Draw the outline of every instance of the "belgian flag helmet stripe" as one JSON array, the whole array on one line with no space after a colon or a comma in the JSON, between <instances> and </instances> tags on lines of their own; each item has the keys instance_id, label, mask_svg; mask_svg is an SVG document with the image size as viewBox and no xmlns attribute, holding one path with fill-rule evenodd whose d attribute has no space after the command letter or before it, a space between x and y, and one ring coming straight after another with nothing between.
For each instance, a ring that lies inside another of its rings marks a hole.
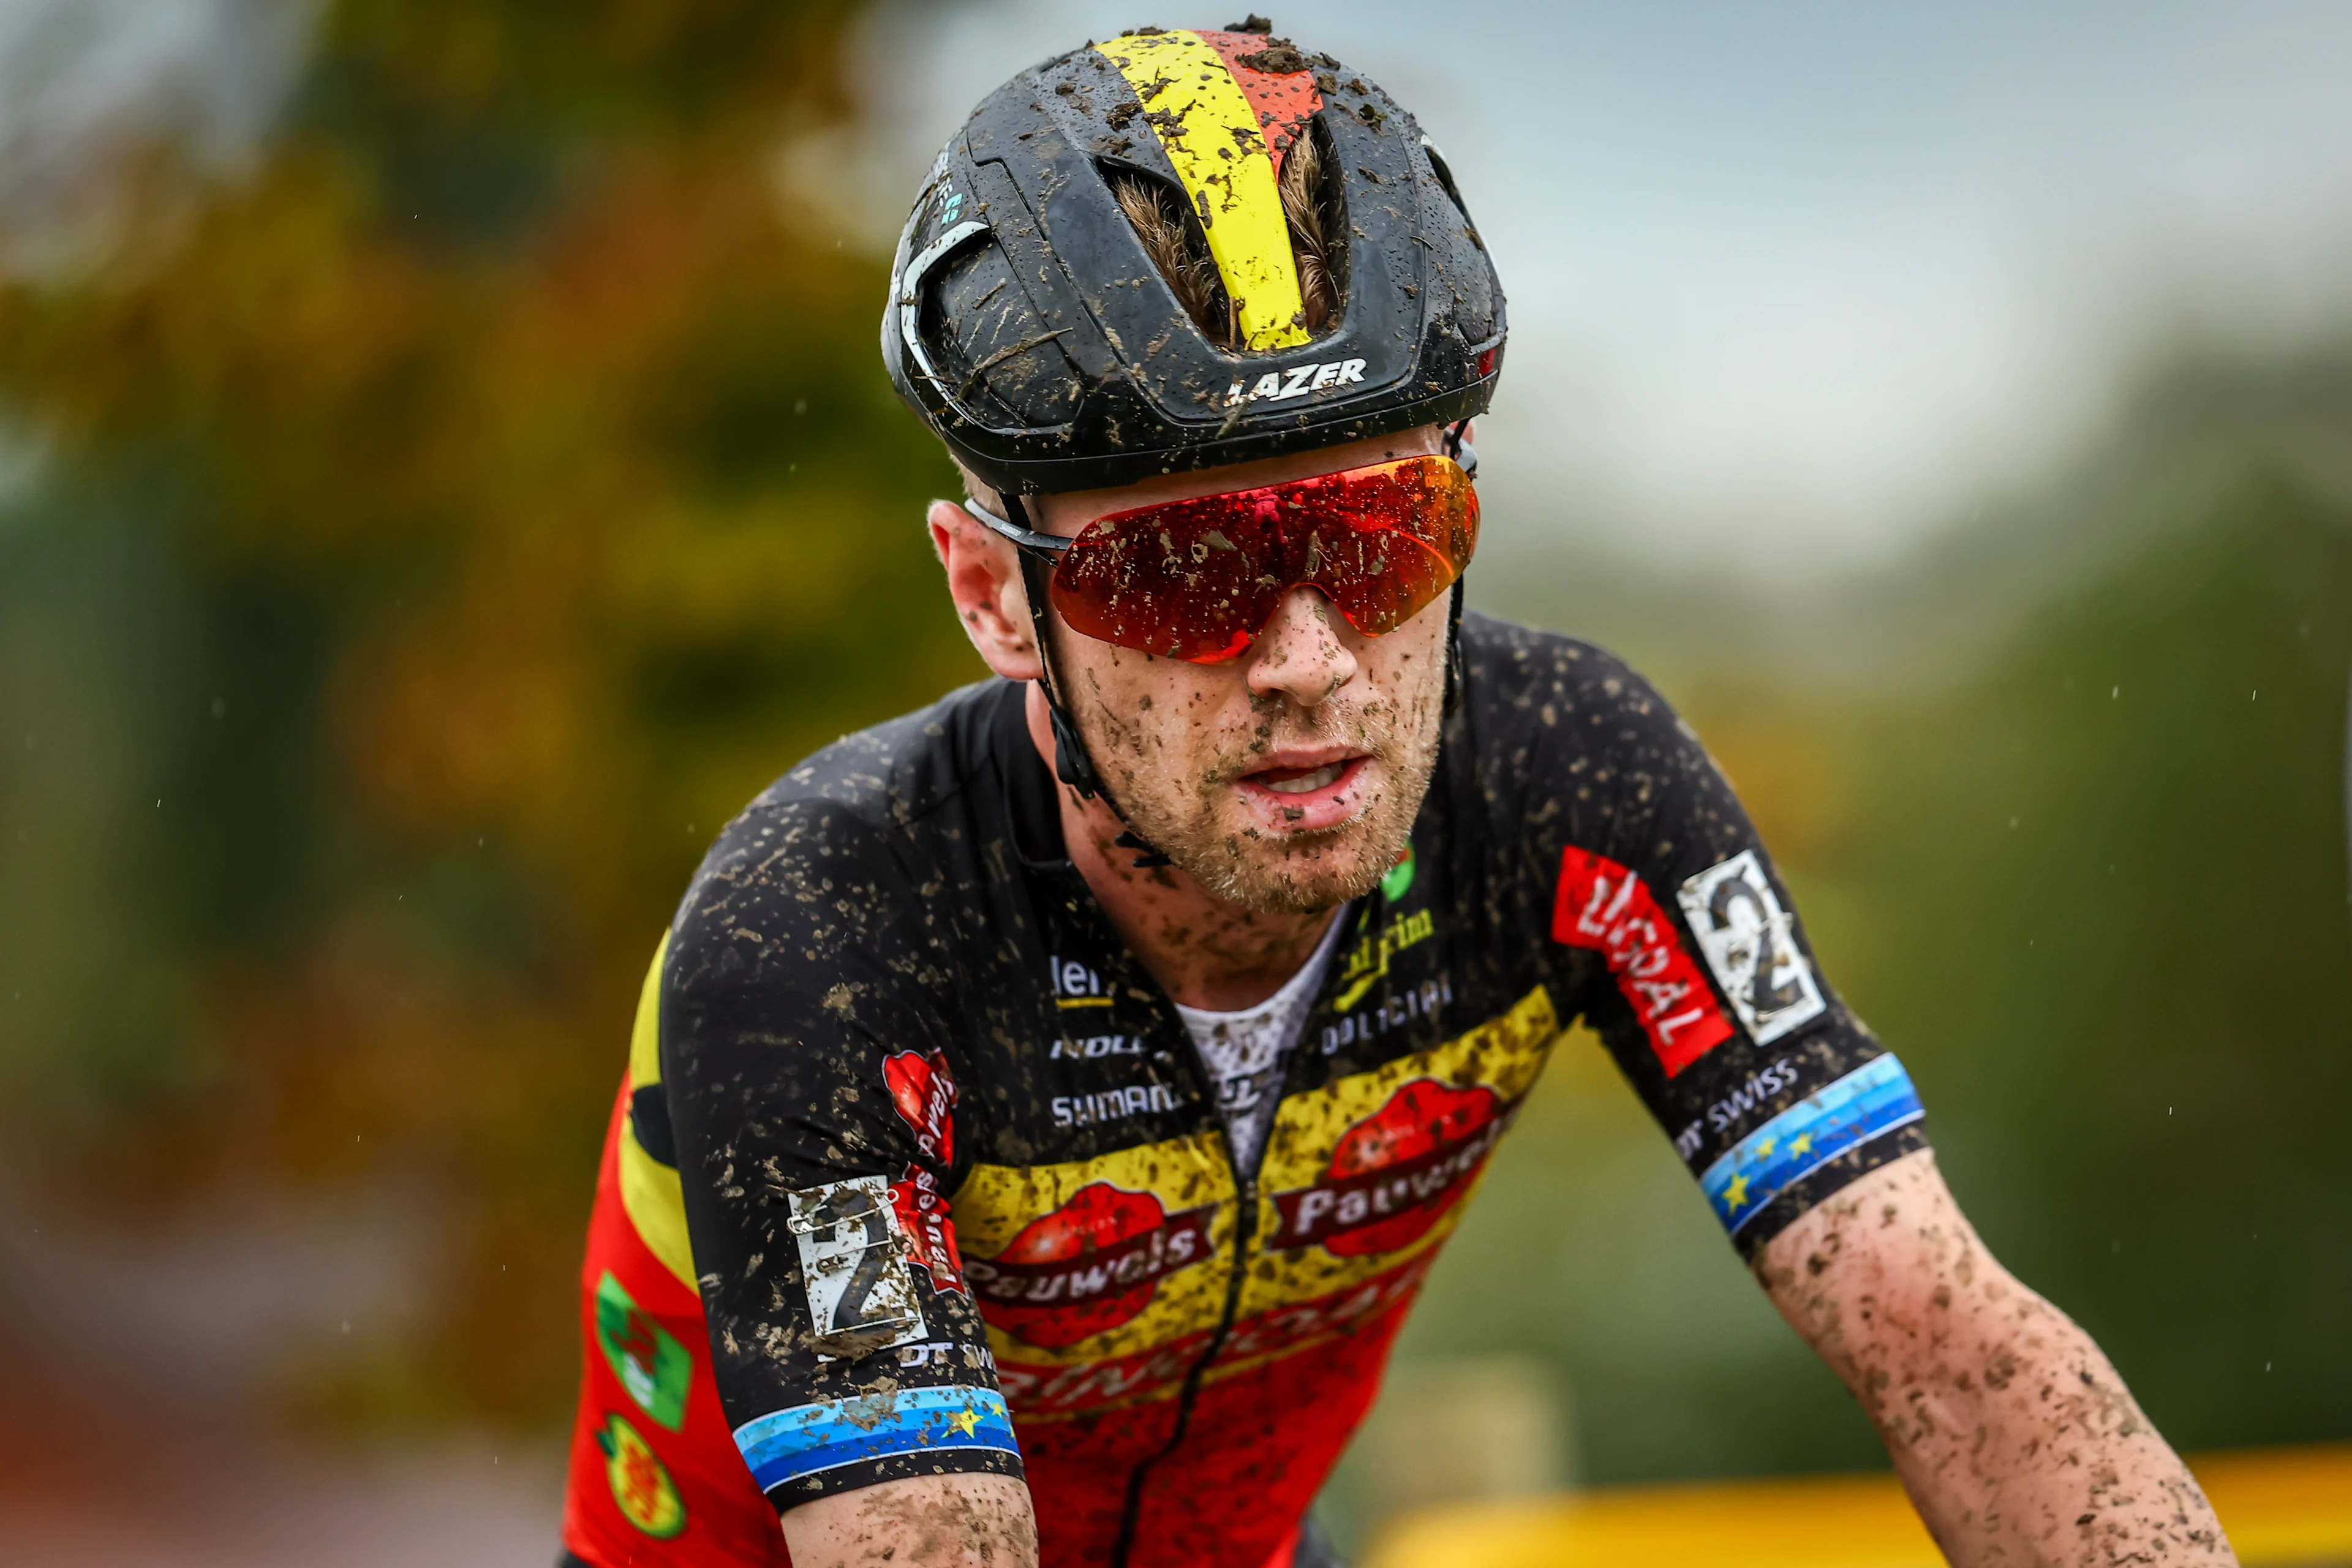
<instances>
[{"instance_id":1,"label":"belgian flag helmet stripe","mask_svg":"<svg viewBox=\"0 0 2352 1568\"><path fill-rule=\"evenodd\" d=\"M1244 347L1260 352L1307 342L1298 276L1277 184L1278 158L1321 101L1309 75L1268 73L1238 64L1238 56L1265 47L1265 40L1255 35L1181 30L1121 36L1096 47L1132 88L1145 112L1137 120L1158 138L1203 226L1210 254L1236 308Z\"/></svg>"}]
</instances>

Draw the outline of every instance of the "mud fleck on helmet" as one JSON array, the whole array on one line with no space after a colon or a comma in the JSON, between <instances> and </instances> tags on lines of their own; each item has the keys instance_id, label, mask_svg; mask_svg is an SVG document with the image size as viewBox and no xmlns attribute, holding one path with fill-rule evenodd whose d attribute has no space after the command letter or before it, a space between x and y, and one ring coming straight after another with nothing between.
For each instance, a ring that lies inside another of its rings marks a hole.
<instances>
[{"instance_id":1,"label":"mud fleck on helmet","mask_svg":"<svg viewBox=\"0 0 2352 1568\"><path fill-rule=\"evenodd\" d=\"M898 247L881 341L895 388L970 469L1007 495L1098 488L1471 417L1488 405L1506 338L1503 291L1446 163L1406 112L1360 74L1257 31L1138 30L1023 71L983 100L931 168Z\"/></svg>"}]
</instances>

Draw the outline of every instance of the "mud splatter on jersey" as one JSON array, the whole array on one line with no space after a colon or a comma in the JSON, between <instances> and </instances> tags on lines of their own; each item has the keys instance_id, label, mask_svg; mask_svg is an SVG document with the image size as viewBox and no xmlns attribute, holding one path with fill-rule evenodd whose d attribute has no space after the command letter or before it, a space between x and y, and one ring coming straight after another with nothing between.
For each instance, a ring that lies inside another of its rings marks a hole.
<instances>
[{"instance_id":1,"label":"mud splatter on jersey","mask_svg":"<svg viewBox=\"0 0 2352 1568\"><path fill-rule=\"evenodd\" d=\"M1123 945L1063 852L1051 777L1026 732L1020 687L991 682L833 746L788 773L724 831L683 901L646 998L584 1286L602 1277L596 1247L627 1250L635 1269L613 1269L640 1303L659 1285L698 1289L708 1332L665 1321L698 1362L679 1433L644 1420L598 1353L575 1452L608 1493L594 1433L619 1409L675 1481L686 1521L664 1562L783 1561L771 1511L772 1558L693 1557L698 1531L752 1532L751 1514L899 1477L961 1470L1024 1476L1035 1500L1045 1568L1263 1568L1289 1535L1363 1413L1402 1316L1564 1029L1580 1016L1598 1032L1745 1253L1860 1173L1925 1144L1907 1079L1820 979L1792 905L1733 794L1696 738L1645 681L1599 648L1470 616L1463 624L1466 687L1412 839L1411 868L1353 908L1286 1071L1259 1171L1236 1173L1202 1065L1171 1004ZM908 1265L922 1342L831 1354L809 1303L838 1303L856 1280L806 1280L793 1224L820 1193L877 1177L890 1194L830 1268ZM1713 892L1737 860L1738 908Z\"/></svg>"}]
</instances>

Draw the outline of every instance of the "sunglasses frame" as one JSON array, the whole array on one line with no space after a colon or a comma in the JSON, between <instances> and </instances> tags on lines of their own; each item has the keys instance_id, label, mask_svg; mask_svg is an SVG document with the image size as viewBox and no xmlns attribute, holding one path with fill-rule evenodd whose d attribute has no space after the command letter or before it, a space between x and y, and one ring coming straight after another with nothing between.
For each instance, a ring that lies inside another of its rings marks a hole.
<instances>
[{"instance_id":1,"label":"sunglasses frame","mask_svg":"<svg viewBox=\"0 0 2352 1568\"><path fill-rule=\"evenodd\" d=\"M964 510L1046 569L1046 577L1078 539L1039 532L1000 516L967 495L963 502ZM1476 451L1465 437L1469 423L1466 419L1446 427L1440 454L1453 459L1469 480L1475 480L1478 464ZM1007 496L1008 510L1026 513L1019 496ZM1242 487L1242 490L1210 494L1237 494L1244 490L1272 487ZM1457 574L1454 595L1458 618L1459 578ZM1043 584L1030 584L1033 596L1040 591ZM1331 476L1300 476L1301 479Z\"/></svg>"},{"instance_id":2,"label":"sunglasses frame","mask_svg":"<svg viewBox=\"0 0 2352 1568\"><path fill-rule=\"evenodd\" d=\"M1053 758L1055 778L1084 800L1111 799L1061 694L1049 651L1047 605L1052 571L1076 539L1042 533L1000 516L966 495L966 510L1015 546L1024 578L1040 666L1038 685L1045 697L1055 742ZM1450 721L1461 706L1465 682L1460 633L1464 606L1464 578L1458 571L1450 590L1443 711ZM1465 417L1446 427L1441 448L1473 480L1477 471L1477 454L1465 437L1471 421ZM1139 852L1132 864L1138 868L1165 867L1171 861L1136 835L1130 826L1115 842ZM1008 511L1025 519L1027 510L1016 491L1004 496Z\"/></svg>"}]
</instances>

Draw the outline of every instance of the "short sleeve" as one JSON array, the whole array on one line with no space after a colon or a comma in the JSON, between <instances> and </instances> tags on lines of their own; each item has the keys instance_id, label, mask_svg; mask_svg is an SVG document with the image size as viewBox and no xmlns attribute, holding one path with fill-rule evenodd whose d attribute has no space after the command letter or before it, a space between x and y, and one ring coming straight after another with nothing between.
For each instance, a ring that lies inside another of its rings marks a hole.
<instances>
[{"instance_id":1,"label":"short sleeve","mask_svg":"<svg viewBox=\"0 0 2352 1568\"><path fill-rule=\"evenodd\" d=\"M1822 973L1788 889L1729 784L1693 731L1647 681L1605 652L1563 639L1544 639L1551 646L1530 663L1549 687L1539 702L1522 704L1537 731L1520 752L1523 820L1539 826L1522 839L1535 889L1529 915L1544 925L1551 970L1669 1138L1743 1257L1857 1175L1927 1144L1921 1104L1902 1066L1850 1012Z\"/></svg>"},{"instance_id":2,"label":"short sleeve","mask_svg":"<svg viewBox=\"0 0 2352 1568\"><path fill-rule=\"evenodd\" d=\"M982 1324L964 1283L946 1199L956 1179L958 1083L946 1043L953 988L943 971L936 907L898 883L889 828L821 801L757 805L729 829L689 891L674 929L662 989L662 1059L695 1268L705 1305L719 1393L744 1462L780 1510L830 1494L914 1475L976 1471L1021 1476L1020 1459Z\"/></svg>"}]
</instances>

